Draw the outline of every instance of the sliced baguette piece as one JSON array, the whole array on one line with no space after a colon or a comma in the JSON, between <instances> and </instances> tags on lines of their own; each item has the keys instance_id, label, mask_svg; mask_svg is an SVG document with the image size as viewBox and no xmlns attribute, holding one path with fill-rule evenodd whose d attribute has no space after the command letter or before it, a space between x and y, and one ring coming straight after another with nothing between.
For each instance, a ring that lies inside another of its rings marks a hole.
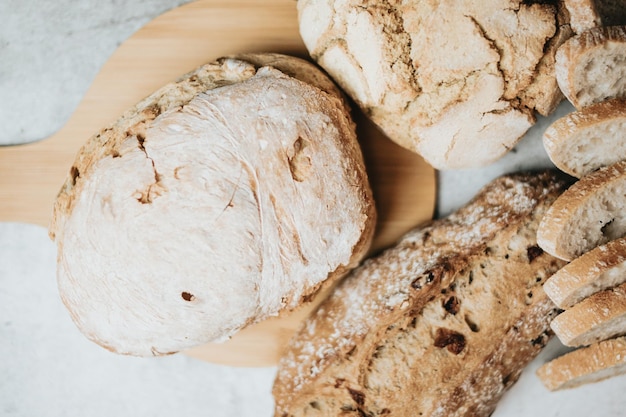
<instances>
[{"instance_id":1,"label":"sliced baguette piece","mask_svg":"<svg viewBox=\"0 0 626 417\"><path fill-rule=\"evenodd\" d=\"M543 384L551 391L573 388L586 384L596 382L626 373L626 337L618 337L618 338L602 341L583 348L577 349L542 365L536 372Z\"/></svg>"},{"instance_id":2,"label":"sliced baguette piece","mask_svg":"<svg viewBox=\"0 0 626 417\"><path fill-rule=\"evenodd\" d=\"M579 178L601 167L610 165L622 160L626 160L626 100L620 99L613 99L591 105L578 111L574 111L563 117L558 119L545 130L543 137L543 143L549 157L558 168L572 176Z\"/></svg>"},{"instance_id":3,"label":"sliced baguette piece","mask_svg":"<svg viewBox=\"0 0 626 417\"><path fill-rule=\"evenodd\" d=\"M307 320L288 346L280 362L273 391L277 417L308 416L487 416L492 413L499 398L518 378L522 370L551 337L549 323L558 310L543 291L541 283L564 264L536 247L536 228L547 207L565 187L565 182L557 179L556 173L546 173L527 175L517 174L499 178L485 187L470 204L449 216L410 231L393 247L366 262L347 277Z\"/></svg>"},{"instance_id":4,"label":"sliced baguette piece","mask_svg":"<svg viewBox=\"0 0 626 417\"><path fill-rule=\"evenodd\" d=\"M591 295L597 292L611 288L626 282L626 239L620 238L592 250L575 259L548 279L544 285L544 290L556 305L563 309L569 308Z\"/></svg>"},{"instance_id":5,"label":"sliced baguette piece","mask_svg":"<svg viewBox=\"0 0 626 417\"><path fill-rule=\"evenodd\" d=\"M626 98L626 26L614 26L593 28L574 36L563 43L557 50L555 70L558 84L565 97L578 109L612 98Z\"/></svg>"},{"instance_id":6,"label":"sliced baguette piece","mask_svg":"<svg viewBox=\"0 0 626 417\"><path fill-rule=\"evenodd\" d=\"M537 239L540 247L554 256L570 261L598 246L626 235L626 214L623 209L626 205L626 161L621 161L612 165L605 167L585 176L575 183L555 201L546 214L539 227Z\"/></svg>"},{"instance_id":7,"label":"sliced baguette piece","mask_svg":"<svg viewBox=\"0 0 626 417\"><path fill-rule=\"evenodd\" d=\"M620 286L593 294L560 314L552 321L551 326L558 338L564 345L573 347L582 346L587 346L599 341L608 339L626 334L626 284L621 284Z\"/></svg>"}]
</instances>

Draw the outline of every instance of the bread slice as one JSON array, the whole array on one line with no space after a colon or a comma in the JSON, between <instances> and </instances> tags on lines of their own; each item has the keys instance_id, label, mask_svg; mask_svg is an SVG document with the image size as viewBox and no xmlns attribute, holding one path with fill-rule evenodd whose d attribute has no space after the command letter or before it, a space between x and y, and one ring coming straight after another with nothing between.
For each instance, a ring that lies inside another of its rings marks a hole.
<instances>
[{"instance_id":1,"label":"bread slice","mask_svg":"<svg viewBox=\"0 0 626 417\"><path fill-rule=\"evenodd\" d=\"M593 294L560 314L552 321L551 327L564 345L573 347L584 346L603 340L626 334L626 284L621 284L620 286Z\"/></svg>"},{"instance_id":2,"label":"bread slice","mask_svg":"<svg viewBox=\"0 0 626 417\"><path fill-rule=\"evenodd\" d=\"M620 237L626 236L626 214L623 209L626 205L626 161L622 161L600 169L583 177L575 183L555 201L539 226L537 239L541 248L551 254L562 259L570 261L598 246Z\"/></svg>"},{"instance_id":3,"label":"bread slice","mask_svg":"<svg viewBox=\"0 0 626 417\"><path fill-rule=\"evenodd\" d=\"M60 295L79 329L90 339L115 352L143 356L160 355L227 338L249 324L293 310L358 264L369 248L376 224L376 211L359 144L346 100L328 77L312 63L297 58L273 54L247 54L211 62L156 91L92 137L82 147L56 200L50 233L59 247L57 277Z\"/></svg>"},{"instance_id":4,"label":"bread slice","mask_svg":"<svg viewBox=\"0 0 626 417\"><path fill-rule=\"evenodd\" d=\"M579 178L597 169L626 159L626 100L620 99L613 99L594 104L560 118L547 128L543 136L543 143L549 157L558 168L571 175Z\"/></svg>"},{"instance_id":5,"label":"bread slice","mask_svg":"<svg viewBox=\"0 0 626 417\"><path fill-rule=\"evenodd\" d=\"M596 382L626 373L626 337L618 337L618 338L602 341L583 348L577 349L542 365L536 372L543 384L551 391L574 388L584 384Z\"/></svg>"},{"instance_id":6,"label":"bread slice","mask_svg":"<svg viewBox=\"0 0 626 417\"><path fill-rule=\"evenodd\" d=\"M539 250L536 244L536 228L547 207L566 186L554 173L506 175L487 185L470 204L449 216L409 232L393 247L354 270L319 307L290 342L280 361L274 390L277 417L354 415L433 416L488 416L505 390L517 380L523 368L541 349L550 337L549 323L557 310L542 289L542 283L565 263Z\"/></svg>"},{"instance_id":7,"label":"bread slice","mask_svg":"<svg viewBox=\"0 0 626 417\"><path fill-rule=\"evenodd\" d=\"M611 288L626 282L626 239L620 238L603 245L599 246L575 259L548 279L544 285L544 289L548 296L561 308L566 309L581 301L585 298L597 292Z\"/></svg>"},{"instance_id":8,"label":"bread slice","mask_svg":"<svg viewBox=\"0 0 626 417\"><path fill-rule=\"evenodd\" d=\"M578 109L612 98L626 98L626 26L613 26L592 28L573 37L564 42L557 50L555 67L558 84L565 97Z\"/></svg>"}]
</instances>

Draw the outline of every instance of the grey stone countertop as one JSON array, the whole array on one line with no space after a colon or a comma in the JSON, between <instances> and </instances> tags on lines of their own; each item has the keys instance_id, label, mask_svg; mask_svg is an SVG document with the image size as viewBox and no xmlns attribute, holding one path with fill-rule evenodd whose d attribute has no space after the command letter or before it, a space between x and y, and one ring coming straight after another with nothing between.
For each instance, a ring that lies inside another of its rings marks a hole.
<instances>
[{"instance_id":1,"label":"grey stone countertop","mask_svg":"<svg viewBox=\"0 0 626 417\"><path fill-rule=\"evenodd\" d=\"M273 411L271 389L276 368L234 368L206 363L181 355L158 358L136 358L115 355L91 343L78 332L59 300L55 278L56 250L44 228L26 224L0 223L0 416L82 416L271 416ZM67 121L100 68L117 46L148 21L163 12L187 2L183 0L106 0L56 1L0 0L0 144L6 145L30 142L50 136ZM617 394L626 390L626 378L618 378L574 390L549 394L536 379L534 371L541 363L561 350L562 346L553 341L529 367L499 405L494 417L536 416L624 415L626 397ZM486 183L502 173L551 166L540 142L541 133L552 119L571 110L565 103L551 119L541 119L514 151L493 165L482 169L439 172L438 214L445 215L465 203Z\"/></svg>"}]
</instances>

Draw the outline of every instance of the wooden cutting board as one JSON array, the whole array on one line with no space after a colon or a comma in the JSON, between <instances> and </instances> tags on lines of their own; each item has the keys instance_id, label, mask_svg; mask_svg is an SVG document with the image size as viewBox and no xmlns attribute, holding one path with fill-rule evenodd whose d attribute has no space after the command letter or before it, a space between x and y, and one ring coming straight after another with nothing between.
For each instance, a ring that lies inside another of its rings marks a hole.
<instances>
[{"instance_id":1,"label":"wooden cutting board","mask_svg":"<svg viewBox=\"0 0 626 417\"><path fill-rule=\"evenodd\" d=\"M80 147L86 139L119 116L124 110L166 83L200 65L225 55L247 52L279 52L307 58L306 50L298 34L295 0L201 0L183 6L162 15L148 24L120 46L104 66L70 120L58 133L43 141L19 146L0 147L0 221L22 222L48 226L54 199ZM390 244L410 228L432 217L435 203L435 172L420 157L399 147L387 139L361 115L355 112L355 118L379 212L379 223L372 252ZM313 303L288 316L269 320L246 328L226 343L205 345L186 351L190 356L216 363L237 366L266 366L276 364L282 348L304 318L326 295L322 293Z\"/></svg>"}]
</instances>

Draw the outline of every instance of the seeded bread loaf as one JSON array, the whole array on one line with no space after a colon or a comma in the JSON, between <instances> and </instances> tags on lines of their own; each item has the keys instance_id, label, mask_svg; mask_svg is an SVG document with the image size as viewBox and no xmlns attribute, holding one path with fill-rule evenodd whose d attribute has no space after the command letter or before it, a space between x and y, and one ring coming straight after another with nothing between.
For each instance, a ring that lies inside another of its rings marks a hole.
<instances>
[{"instance_id":1,"label":"seeded bread loaf","mask_svg":"<svg viewBox=\"0 0 626 417\"><path fill-rule=\"evenodd\" d=\"M612 98L626 98L626 26L612 26L593 28L570 38L559 47L556 54L556 76L560 89L568 100L578 109Z\"/></svg>"},{"instance_id":2,"label":"seeded bread loaf","mask_svg":"<svg viewBox=\"0 0 626 417\"><path fill-rule=\"evenodd\" d=\"M565 266L546 281L543 289L557 306L564 309L571 307L585 298L597 292L611 288L626 282L626 239L619 238L597 247L575 259Z\"/></svg>"},{"instance_id":3,"label":"seeded bread loaf","mask_svg":"<svg viewBox=\"0 0 626 417\"><path fill-rule=\"evenodd\" d=\"M433 166L441 169L483 166L497 159L510 150L534 122L534 110L545 115L551 113L562 98L554 74L554 56L556 48L570 35L569 27L556 5L549 2L526 2L519 0L500 0L485 2L466 0L447 0L432 2L407 2L400 4L382 0L339 2L328 0L298 0L298 6L301 36L311 55L337 82L390 138L405 147L419 153Z\"/></svg>"},{"instance_id":4,"label":"seeded bread loaf","mask_svg":"<svg viewBox=\"0 0 626 417\"><path fill-rule=\"evenodd\" d=\"M561 313L552 321L551 326L558 338L564 345L573 347L589 345L593 343L626 334L626 284L622 284L614 288L596 293L588 297Z\"/></svg>"},{"instance_id":5,"label":"seeded bread loaf","mask_svg":"<svg viewBox=\"0 0 626 417\"><path fill-rule=\"evenodd\" d=\"M152 94L89 140L80 151L55 204L51 234L58 246L58 280L60 295L80 330L90 339L115 352L136 355L163 355L211 341L223 340L249 324L297 307L358 263L365 254L374 231L375 209L355 131L346 102L331 81L315 66L303 60L280 55L264 54L226 58L203 66Z\"/></svg>"},{"instance_id":6,"label":"seeded bread loaf","mask_svg":"<svg viewBox=\"0 0 626 417\"><path fill-rule=\"evenodd\" d=\"M543 143L549 157L558 168L571 175L579 178L597 169L626 159L626 100L620 99L614 99L596 103L558 119L547 128L543 136Z\"/></svg>"},{"instance_id":7,"label":"seeded bread loaf","mask_svg":"<svg viewBox=\"0 0 626 417\"><path fill-rule=\"evenodd\" d=\"M626 373L626 337L620 337L599 342L583 348L577 349L544 364L537 370L537 374L545 386L552 391L577 387L581 385L595 382Z\"/></svg>"},{"instance_id":8,"label":"seeded bread loaf","mask_svg":"<svg viewBox=\"0 0 626 417\"><path fill-rule=\"evenodd\" d=\"M626 205L626 161L621 161L610 166L601 168L583 177L574 184L558 198L546 214L539 227L537 239L541 248L554 256L570 261L598 246L626 235L626 215L623 209Z\"/></svg>"},{"instance_id":9,"label":"seeded bread loaf","mask_svg":"<svg viewBox=\"0 0 626 417\"><path fill-rule=\"evenodd\" d=\"M409 232L396 245L352 271L308 319L290 343L280 362L274 389L277 417L324 416L487 416L491 414L500 396L516 381L525 365L540 351L551 335L549 324L557 309L542 290L542 283L564 263L542 251L536 244L536 228L547 207L566 186L555 174L547 172L539 174L520 174L501 177L485 187L470 204L449 216Z\"/></svg>"}]
</instances>

